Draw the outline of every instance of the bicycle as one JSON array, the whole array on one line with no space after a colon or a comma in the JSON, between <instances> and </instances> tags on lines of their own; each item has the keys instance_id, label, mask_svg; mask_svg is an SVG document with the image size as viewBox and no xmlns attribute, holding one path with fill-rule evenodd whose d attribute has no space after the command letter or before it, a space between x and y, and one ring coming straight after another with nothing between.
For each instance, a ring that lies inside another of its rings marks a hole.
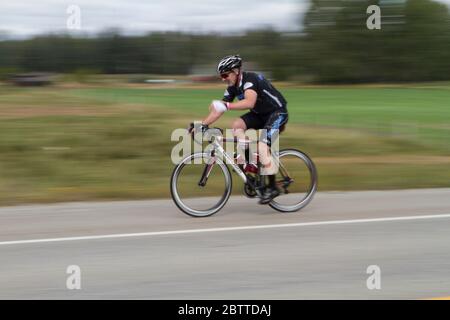
<instances>
[{"instance_id":1,"label":"bicycle","mask_svg":"<svg viewBox=\"0 0 450 320\"><path fill-rule=\"evenodd\" d=\"M170 186L172 199L180 210L188 215L195 217L205 217L213 215L223 208L231 195L232 187L232 177L227 163L231 165L232 169L244 182L244 194L250 198L260 197L265 189L264 177L261 173L262 164L257 160L254 165L246 161L242 164L238 164L236 158L229 155L222 146L223 142L239 143L248 149L249 145L256 142L248 140L240 140L236 137L230 138L223 138L223 131L219 128L210 128L218 131L222 134L212 136L208 141L212 147L211 150L193 153L187 156L176 165L171 175ZM277 162L279 170L276 176L276 183L280 190L280 195L272 200L268 205L279 212L295 212L305 207L312 199L317 189L318 177L316 168L309 156L300 150L292 149L282 149L273 158ZM200 190L203 197L199 198L195 191ZM204 165L195 164L196 160Z\"/></svg>"}]
</instances>

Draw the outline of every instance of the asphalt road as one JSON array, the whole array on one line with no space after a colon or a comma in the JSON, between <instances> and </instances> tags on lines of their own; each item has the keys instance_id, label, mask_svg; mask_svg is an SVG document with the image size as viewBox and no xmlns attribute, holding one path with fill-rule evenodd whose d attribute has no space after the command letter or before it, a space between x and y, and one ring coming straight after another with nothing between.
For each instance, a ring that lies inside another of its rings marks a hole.
<instances>
[{"instance_id":1,"label":"asphalt road","mask_svg":"<svg viewBox=\"0 0 450 320\"><path fill-rule=\"evenodd\" d=\"M414 299L450 296L450 189L318 193L310 205L301 211L293 214L283 214L243 197L233 197L222 211L209 218L194 219L181 213L170 200L54 204L0 208L0 299ZM66 286L69 265L78 265L81 271L81 290L69 290ZM369 290L366 282L370 275L366 269L374 264L380 268L380 289Z\"/></svg>"}]
</instances>

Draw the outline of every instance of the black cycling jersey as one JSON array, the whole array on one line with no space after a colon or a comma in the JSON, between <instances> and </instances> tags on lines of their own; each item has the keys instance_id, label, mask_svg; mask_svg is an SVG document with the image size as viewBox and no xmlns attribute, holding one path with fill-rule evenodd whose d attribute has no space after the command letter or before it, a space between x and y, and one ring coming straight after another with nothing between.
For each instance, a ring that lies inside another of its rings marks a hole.
<instances>
[{"instance_id":1,"label":"black cycling jersey","mask_svg":"<svg viewBox=\"0 0 450 320\"><path fill-rule=\"evenodd\" d=\"M257 100L255 106L250 110L253 112L259 114L269 114L278 111L286 111L287 102L278 90L277 91L274 87L263 75L252 72L243 72L240 80L238 86L229 86L225 91L223 101L232 102L236 97L239 101L244 99L244 91L249 89L254 90L257 94Z\"/></svg>"}]
</instances>

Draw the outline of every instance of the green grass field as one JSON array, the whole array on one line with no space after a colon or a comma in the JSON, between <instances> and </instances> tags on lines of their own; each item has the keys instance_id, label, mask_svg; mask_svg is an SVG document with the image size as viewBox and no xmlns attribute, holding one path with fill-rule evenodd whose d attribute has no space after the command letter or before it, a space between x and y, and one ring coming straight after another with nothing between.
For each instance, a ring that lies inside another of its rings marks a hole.
<instances>
[{"instance_id":1,"label":"green grass field","mask_svg":"<svg viewBox=\"0 0 450 320\"><path fill-rule=\"evenodd\" d=\"M223 87L196 88L152 87L145 88L123 87L61 86L42 88L23 88L0 86L0 205L23 203L104 199L137 199L169 196L169 180L173 165L170 159L171 150L175 143L170 140L172 129L186 127L192 120L199 120L205 115L210 100L222 97ZM308 153L316 162L320 175L319 190L346 190L450 187L450 84L428 84L384 87L279 87L289 102L290 122L281 139L281 147L296 147ZM232 119L243 112L227 112L217 125L223 127L230 126ZM239 184L235 184L236 194L243 190Z\"/></svg>"}]
</instances>

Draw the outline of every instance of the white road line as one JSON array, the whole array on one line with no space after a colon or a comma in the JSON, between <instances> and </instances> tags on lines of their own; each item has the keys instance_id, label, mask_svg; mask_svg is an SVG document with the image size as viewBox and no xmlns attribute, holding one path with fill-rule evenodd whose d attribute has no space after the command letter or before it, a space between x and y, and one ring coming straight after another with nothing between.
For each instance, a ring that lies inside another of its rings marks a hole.
<instances>
[{"instance_id":1,"label":"white road line","mask_svg":"<svg viewBox=\"0 0 450 320\"><path fill-rule=\"evenodd\" d=\"M37 239L24 240L6 241L0 242L0 245L31 244L37 243L60 242L67 241L90 240L104 239L119 238L140 237L182 234L214 232L229 231L245 230L266 229L276 228L295 227L317 226L326 225L349 224L377 222L398 221L432 219L450 218L450 214L441 214L437 215L425 215L398 217L348 220L338 220L298 223L283 224L261 225L252 226L230 227L214 228L194 229L167 231L139 233L115 234L89 236Z\"/></svg>"}]
</instances>

